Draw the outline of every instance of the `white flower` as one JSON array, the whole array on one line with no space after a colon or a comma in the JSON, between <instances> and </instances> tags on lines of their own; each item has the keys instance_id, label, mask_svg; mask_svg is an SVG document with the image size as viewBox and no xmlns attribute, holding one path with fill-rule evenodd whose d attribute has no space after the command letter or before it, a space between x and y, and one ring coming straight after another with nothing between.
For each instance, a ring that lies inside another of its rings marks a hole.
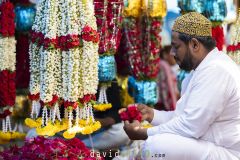
<instances>
[{"instance_id":1,"label":"white flower","mask_svg":"<svg viewBox=\"0 0 240 160\"><path fill-rule=\"evenodd\" d=\"M16 65L16 41L14 37L0 37L0 67L0 71L5 70L15 71Z\"/></svg>"}]
</instances>

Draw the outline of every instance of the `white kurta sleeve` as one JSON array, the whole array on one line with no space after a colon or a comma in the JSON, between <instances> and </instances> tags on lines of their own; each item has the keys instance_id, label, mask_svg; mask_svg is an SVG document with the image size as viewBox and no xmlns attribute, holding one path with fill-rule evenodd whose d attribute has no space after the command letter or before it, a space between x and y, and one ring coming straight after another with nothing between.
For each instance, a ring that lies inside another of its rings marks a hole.
<instances>
[{"instance_id":1,"label":"white kurta sleeve","mask_svg":"<svg viewBox=\"0 0 240 160\"><path fill-rule=\"evenodd\" d=\"M170 120L173 116L174 115L174 111L159 111L155 109L154 110L154 116L152 122L150 123L154 126L164 123L165 123Z\"/></svg>"},{"instance_id":2,"label":"white kurta sleeve","mask_svg":"<svg viewBox=\"0 0 240 160\"><path fill-rule=\"evenodd\" d=\"M181 135L186 137L190 137L199 138L207 131L209 127L220 114L223 109L226 97L227 87L229 83L229 78L230 76L221 69L215 66L211 66L213 67L208 67L202 70L195 71L193 78L192 77L193 82L190 87L189 93L186 100L186 105L183 110L183 112L166 123L147 129L148 136L163 133L171 133Z\"/></svg>"}]
</instances>

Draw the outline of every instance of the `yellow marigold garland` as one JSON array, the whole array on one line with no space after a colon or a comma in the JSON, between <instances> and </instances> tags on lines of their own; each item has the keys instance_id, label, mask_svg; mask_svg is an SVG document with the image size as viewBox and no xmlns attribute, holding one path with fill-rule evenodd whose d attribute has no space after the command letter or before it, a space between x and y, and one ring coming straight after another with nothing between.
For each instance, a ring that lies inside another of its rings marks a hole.
<instances>
[{"instance_id":1,"label":"yellow marigold garland","mask_svg":"<svg viewBox=\"0 0 240 160\"><path fill-rule=\"evenodd\" d=\"M75 137L76 135L76 133L70 133L68 130L63 133L63 137L67 139L71 139Z\"/></svg>"},{"instance_id":2,"label":"yellow marigold garland","mask_svg":"<svg viewBox=\"0 0 240 160\"><path fill-rule=\"evenodd\" d=\"M42 122L42 118L39 118L35 120L30 118L26 118L25 120L25 124L29 127L31 128L35 128L40 127Z\"/></svg>"},{"instance_id":3,"label":"yellow marigold garland","mask_svg":"<svg viewBox=\"0 0 240 160\"><path fill-rule=\"evenodd\" d=\"M84 135L93 133L94 132L101 128L101 123L98 121L94 121L94 122L91 120L90 119L87 123L87 120L80 120L79 123L79 125L75 125L75 126L67 130L63 133L63 137L67 139L71 139L75 137L76 135L76 133L80 133Z\"/></svg>"},{"instance_id":4,"label":"yellow marigold garland","mask_svg":"<svg viewBox=\"0 0 240 160\"><path fill-rule=\"evenodd\" d=\"M112 108L112 104L110 103L106 104L96 104L92 107L95 109L99 111L105 111L111 108Z\"/></svg>"},{"instance_id":5,"label":"yellow marigold garland","mask_svg":"<svg viewBox=\"0 0 240 160\"><path fill-rule=\"evenodd\" d=\"M143 0L142 5L143 10L149 13L150 17L162 17L166 16L167 10L166 1L164 0Z\"/></svg>"},{"instance_id":6,"label":"yellow marigold garland","mask_svg":"<svg viewBox=\"0 0 240 160\"><path fill-rule=\"evenodd\" d=\"M6 142L6 143L13 139L24 139L26 135L25 133L15 132L4 132L0 131L0 142Z\"/></svg>"},{"instance_id":7,"label":"yellow marigold garland","mask_svg":"<svg viewBox=\"0 0 240 160\"><path fill-rule=\"evenodd\" d=\"M135 17L139 17L141 12L141 1L143 0L127 0L127 2L126 2L127 4L125 4L124 12L124 16L127 17L132 17L130 16Z\"/></svg>"}]
</instances>

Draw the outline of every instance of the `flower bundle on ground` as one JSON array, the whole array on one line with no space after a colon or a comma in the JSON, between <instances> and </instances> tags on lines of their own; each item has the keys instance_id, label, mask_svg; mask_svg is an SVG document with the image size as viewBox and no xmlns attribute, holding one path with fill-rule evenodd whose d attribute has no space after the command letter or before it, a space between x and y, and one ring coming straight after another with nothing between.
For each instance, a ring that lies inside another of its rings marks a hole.
<instances>
[{"instance_id":1,"label":"flower bundle on ground","mask_svg":"<svg viewBox=\"0 0 240 160\"><path fill-rule=\"evenodd\" d=\"M8 150L6 150L0 153L0 159L12 159L16 160L31 159L36 159L40 160L53 159L63 160L72 159L93 160L103 160L103 158L95 154L88 149L80 140L76 138L69 140L65 140L60 138L48 139L47 139L43 137L37 137L33 139L27 139L22 147L18 147L16 146L12 147Z\"/></svg>"}]
</instances>

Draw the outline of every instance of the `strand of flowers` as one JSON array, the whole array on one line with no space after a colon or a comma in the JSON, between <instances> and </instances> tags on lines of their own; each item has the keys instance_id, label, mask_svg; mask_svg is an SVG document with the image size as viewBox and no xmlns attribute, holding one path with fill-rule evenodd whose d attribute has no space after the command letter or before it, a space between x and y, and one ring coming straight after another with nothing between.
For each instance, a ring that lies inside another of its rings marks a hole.
<instances>
[{"instance_id":1,"label":"strand of flowers","mask_svg":"<svg viewBox=\"0 0 240 160\"><path fill-rule=\"evenodd\" d=\"M63 103L69 103L71 104L66 107L73 106L74 110L75 108L75 104L77 104L76 102L72 103L72 96L74 96L78 98L81 98L71 93L72 88L76 88L71 85L76 82L71 79L78 80L72 73L72 77L67 75L72 72L68 71L74 69L76 70L75 66L78 66L78 62L73 62L77 64L69 64L70 59L74 59L79 54L80 58L85 56L81 56L81 49L76 48L72 49L65 48L59 45L59 43L53 43L59 40L58 39L62 40L66 40L63 42L67 42L66 37L72 33L68 27L63 34L61 30L61 28L57 39L52 38L52 39L48 38L48 39L43 36L45 32L38 32L39 37L35 37L31 40L39 46L36 42L41 42L40 45L45 44L46 45L40 47L41 51L39 52L44 52L46 47L51 47L55 45L63 50L62 53L63 57L62 62L63 62L62 66L63 84L63 96L64 100L70 100ZM46 110L42 119L37 119L36 121L32 121L29 119L25 121L32 126L37 127L37 132L42 135L46 134L50 135L54 135L56 132L56 130L52 128L52 132L47 132L47 130L51 127L55 127L53 125L48 123L44 123L44 118L46 121ZM82 37L90 43L96 44L95 43L99 41L98 40L99 38L97 34L96 30L92 29L88 30L87 26L84 31L86 32L82 32ZM83 71L85 67L91 69L95 70L95 78L90 79L93 80L91 84L85 86L87 87L91 86L92 87L97 86L97 67L89 68L89 66L83 66L86 64L82 63L78 67ZM68 19L72 24L72 26L76 25L76 23L73 24L74 20L75 19L70 16L75 15L77 14L73 13L75 14L68 13ZM43 118L43 122L46 126L43 129L39 128L39 121L42 121ZM92 113L90 108L86 114L88 118L94 115L89 113ZM80 85L77 85L80 91L82 92L78 93L84 95L84 91L85 90L81 89ZM97 63L96 58L92 58L94 59L87 64L90 64ZM67 18L65 18L65 19L61 21L61 24L66 24ZM56 104L51 102L54 100L51 101L46 104L45 102L44 105ZM60 8L65 8L66 11L70 11L70 9L67 10L65 7L59 7L59 11L60 10L62 10ZM41 64L45 63L43 58L43 61L41 56L41 58ZM90 89L90 92L96 93L96 88L94 91ZM91 50L86 50L86 54L91 52ZM67 5L71 6L75 2L72 2ZM97 48L98 44L95 45L96 49L95 48L97 54ZM65 112L69 115L71 120L71 116L70 113ZM86 91L89 91L89 88L85 88ZM66 3L60 3L63 4L67 7ZM77 27L79 32L79 28L83 28L78 26ZM95 47L88 46L91 49ZM88 105L89 101L86 103L86 107ZM94 131L92 128L91 130L89 133ZM89 7L86 7L85 10L89 9ZM47 41L44 43L42 41L42 40ZM66 124L63 128L61 129L66 128ZM87 123L86 122L85 126L89 124ZM87 56L89 57L89 59L93 57ZM67 32L68 30L68 35L66 34ZM84 61L86 60L82 60L80 61ZM50 112L54 113L54 111ZM66 44L62 45L65 46ZM80 45L75 45L78 46ZM68 83L70 82L71 84ZM89 94L85 95L86 96ZM55 114L50 114L53 115Z\"/></svg>"},{"instance_id":2,"label":"strand of flowers","mask_svg":"<svg viewBox=\"0 0 240 160\"><path fill-rule=\"evenodd\" d=\"M35 37L32 38L32 43L30 46L30 61L31 59L30 67L30 71L35 69L35 72L31 72L30 90L30 99L33 100L32 112L31 117L33 118L34 111L37 117L38 116L40 105L43 107L42 118L38 118L36 121L32 119L26 119L25 123L31 127L36 127L38 135L47 135L51 136L58 132L59 126L54 125L56 124L48 125L55 121L56 115L60 122L60 114L58 106L58 100L61 95L61 85L58 83L61 83L61 70L58 69L61 68L61 57L60 50L57 50L52 47L52 43L45 43L52 39L56 39L57 33L58 8L58 1L43 1L38 5L36 17L33 27L33 33L40 33L41 38ZM41 46L35 42L39 42L43 39L45 39ZM46 132L49 130L49 126L52 129L51 132ZM48 114L48 107L50 110L50 114ZM31 91L36 91L33 95ZM31 85L32 81L35 85ZM34 87L35 87L35 90L31 90ZM41 99L39 104L39 98Z\"/></svg>"},{"instance_id":3,"label":"strand of flowers","mask_svg":"<svg viewBox=\"0 0 240 160\"><path fill-rule=\"evenodd\" d=\"M62 135L66 138L74 137L77 132L85 133L85 134L89 134L100 128L99 122L97 123L98 127L94 129L91 125L95 125L95 121L90 122L90 119L94 120L93 115L91 111L92 110L92 106L90 102L93 98L92 97L93 94L96 94L96 91L98 83L97 68L98 56L97 52L98 48L98 41L99 37L96 33L96 20L94 16L93 7L93 3L94 2L90 1L83 3L83 1L78 1L81 16L80 17L81 23L83 28L82 33L83 45L82 52L80 55L80 60L81 76L81 85L83 86L78 89L81 89L83 94L79 96L82 106L80 110L86 111L81 113L85 115L79 114L79 117L76 117L75 125L73 127L69 126L69 129ZM85 125L81 125L77 123L79 118L86 118L79 121L86 121ZM76 110L80 104L75 102L76 107L72 107ZM90 33L94 33L97 37L92 37ZM87 132L86 132L86 128L90 127ZM65 106L74 106L70 104ZM69 119L72 119L71 114ZM75 112L80 112L79 110Z\"/></svg>"},{"instance_id":4,"label":"strand of flowers","mask_svg":"<svg viewBox=\"0 0 240 160\"><path fill-rule=\"evenodd\" d=\"M144 65L143 60L142 62L141 47L142 41L140 35L140 30L137 19L130 17L126 17L128 18L124 18L124 23L123 21L124 29L124 34L122 42L123 42L121 47L123 47L123 52L127 53L128 55L129 63L131 67L133 76L138 79L143 79L143 69L142 69Z\"/></svg>"},{"instance_id":5,"label":"strand of flowers","mask_svg":"<svg viewBox=\"0 0 240 160\"><path fill-rule=\"evenodd\" d=\"M6 122L5 127L2 132L4 134L12 131L10 121L9 115L10 115L12 111L12 107L13 107L15 103L16 91L15 84L15 80L16 72L15 74L16 54L16 42L14 37L12 37L14 34L15 27L14 22L14 15L15 17L13 4L8 1L5 1L0 4L0 65L1 63L0 70L0 108L1 106L0 113L3 123Z\"/></svg>"},{"instance_id":6,"label":"strand of flowers","mask_svg":"<svg viewBox=\"0 0 240 160\"><path fill-rule=\"evenodd\" d=\"M29 47L29 55L30 63L29 67L30 73L29 92L30 90L29 98L32 102L32 107L31 118L37 118L39 114L40 110L40 65L40 54L39 49L40 51L40 46L38 45L33 41L31 41ZM32 28L33 32L39 32L44 30L45 18L45 11L44 13L45 8L46 0L43 0L38 3L36 9L37 7L35 19ZM43 33L41 36L43 37ZM39 38L38 41L40 40Z\"/></svg>"},{"instance_id":7,"label":"strand of flowers","mask_svg":"<svg viewBox=\"0 0 240 160\"><path fill-rule=\"evenodd\" d=\"M229 46L227 46L227 52L230 57L238 64L240 64L240 28L239 30L240 22L240 17L238 13L238 17L236 22L233 27L233 29L231 33L231 41ZM240 9L238 12L240 13Z\"/></svg>"},{"instance_id":8,"label":"strand of flowers","mask_svg":"<svg viewBox=\"0 0 240 160\"><path fill-rule=\"evenodd\" d=\"M159 72L160 67L160 63L159 53L161 46L161 38L159 34L161 30L161 18L146 17L146 16L142 18L143 22L142 25L143 30L142 34L143 38L143 46L149 46L147 47L142 47L143 51L142 51L144 55L143 56L144 65L143 69L144 77L150 80L154 80L156 79Z\"/></svg>"},{"instance_id":9,"label":"strand of flowers","mask_svg":"<svg viewBox=\"0 0 240 160\"><path fill-rule=\"evenodd\" d=\"M67 52L63 51L62 55L63 57L63 83L64 94L63 98L65 102L64 105L67 112L68 118L68 130L69 130L74 127L73 126L73 114L72 112L78 108L78 104L77 102L79 98L83 96L82 87L83 87L81 81L82 81L81 76L82 69L81 66L80 62L81 60L82 48L78 47L75 48L71 49L70 48ZM67 12L67 15L65 19L68 28L66 29L63 27L64 23L62 23L62 27L64 29L60 31L65 31L61 34L65 35L70 34L76 35L80 35L81 31L81 23L79 22L79 18L82 11L81 5L80 7L76 0L67 3L66 2L64 7ZM69 137L65 134L69 132L64 132L64 137ZM75 133L71 132L71 134L75 136L76 131ZM80 41L78 40L79 45L80 45Z\"/></svg>"},{"instance_id":10,"label":"strand of flowers","mask_svg":"<svg viewBox=\"0 0 240 160\"><path fill-rule=\"evenodd\" d=\"M0 1L1 5L0 6L0 13L1 11L0 20L0 34L4 37L9 37L14 36L15 30L14 19L15 15L13 9L14 11L14 7L12 3L7 0L5 1Z\"/></svg>"},{"instance_id":11,"label":"strand of flowers","mask_svg":"<svg viewBox=\"0 0 240 160\"><path fill-rule=\"evenodd\" d=\"M13 4L7 0L5 1L0 1L0 65L1 63L0 70L0 107L1 105L0 112L0 119L2 119L2 129L0 132L0 141L3 142L7 142L12 139L21 138L22 138L26 135L25 134L14 131L11 126L11 121L10 116L13 110L13 107L15 103L16 93L15 81L16 73L16 42L14 37L15 30L14 17L15 17Z\"/></svg>"},{"instance_id":12,"label":"strand of flowers","mask_svg":"<svg viewBox=\"0 0 240 160\"><path fill-rule=\"evenodd\" d=\"M100 37L99 50L98 50L100 57L98 65L99 71L98 70L100 85L100 92L99 97L103 97L106 96L106 90L109 85L110 82L115 78L116 74L116 64L115 60L113 56L115 54L118 47L120 43L121 35L122 10L123 6L123 1L121 0L106 0L102 1L98 0L95 0L94 2L96 18L97 18L97 22L98 32L99 32L101 36ZM98 103L94 105L94 109L101 111L104 111L112 107L111 103L108 103L107 98L108 97L104 98L99 98L97 102Z\"/></svg>"}]
</instances>

